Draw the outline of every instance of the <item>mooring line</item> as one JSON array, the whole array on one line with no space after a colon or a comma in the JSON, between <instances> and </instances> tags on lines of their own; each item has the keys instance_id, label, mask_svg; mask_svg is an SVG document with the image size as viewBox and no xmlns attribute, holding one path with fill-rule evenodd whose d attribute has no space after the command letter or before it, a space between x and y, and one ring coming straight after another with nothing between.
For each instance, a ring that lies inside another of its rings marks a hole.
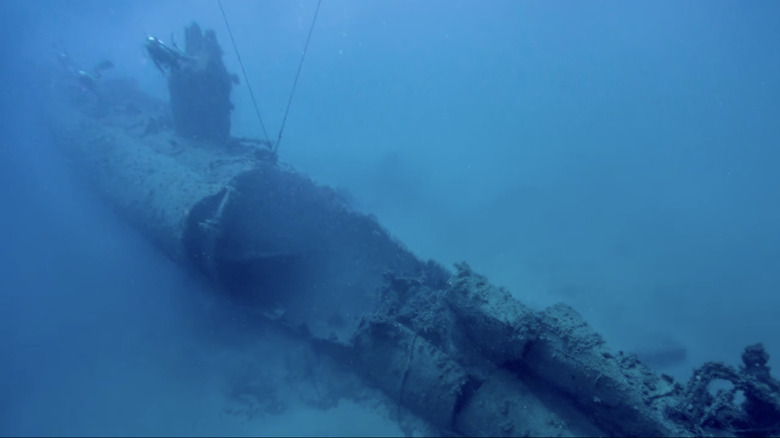
<instances>
[{"instance_id":1,"label":"mooring line","mask_svg":"<svg viewBox=\"0 0 780 438\"><path fill-rule=\"evenodd\" d=\"M303 64L309 45L322 0L318 0L317 6L315 12L309 31L302 55L299 64L285 112L283 118L280 130L275 145L274 143L273 151L275 155L278 150L289 111Z\"/></svg>"},{"instance_id":2,"label":"mooring line","mask_svg":"<svg viewBox=\"0 0 780 438\"><path fill-rule=\"evenodd\" d=\"M269 142L270 140L265 127L253 92L239 52L228 20L221 0L217 0L219 6L224 20L241 69L252 101L266 142Z\"/></svg>"},{"instance_id":3,"label":"mooring line","mask_svg":"<svg viewBox=\"0 0 780 438\"><path fill-rule=\"evenodd\" d=\"M316 8L312 22L310 26L307 38L294 80L293 84L276 141L272 147L273 154L276 155L281 141L289 112L302 68L308 49L313 31L321 5L322 0L318 0ZM259 121L266 141L268 142L269 138L265 127L253 92L239 52L228 20L221 0L217 0L233 46L246 83Z\"/></svg>"}]
</instances>

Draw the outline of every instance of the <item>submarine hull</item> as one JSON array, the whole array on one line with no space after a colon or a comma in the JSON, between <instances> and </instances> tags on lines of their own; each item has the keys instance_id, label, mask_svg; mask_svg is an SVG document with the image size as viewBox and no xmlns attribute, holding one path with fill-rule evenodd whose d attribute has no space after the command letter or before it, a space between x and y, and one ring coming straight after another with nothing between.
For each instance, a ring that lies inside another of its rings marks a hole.
<instances>
[{"instance_id":1,"label":"submarine hull","mask_svg":"<svg viewBox=\"0 0 780 438\"><path fill-rule=\"evenodd\" d=\"M780 406L769 372L745 374L716 367L713 379L725 376L746 389L750 403L747 408L712 399L697 381L687 391L669 378L657 376L633 356L613 352L573 309L560 304L539 312L531 310L462 262L453 274L435 262L420 260L369 216L356 211L333 190L274 160L263 149L233 139L222 142L180 137L174 131L168 106L143 94L129 81L105 81L95 90L85 90L66 77L53 76L49 95L41 101L56 147L88 185L122 217L182 267L209 278L216 291L320 350L435 428L439 434L539 436L682 436L729 433L729 423L712 422L720 410L742 426L753 424L751 410L762 415L763 430L780 431ZM764 357L756 346L751 357Z\"/></svg>"}]
</instances>

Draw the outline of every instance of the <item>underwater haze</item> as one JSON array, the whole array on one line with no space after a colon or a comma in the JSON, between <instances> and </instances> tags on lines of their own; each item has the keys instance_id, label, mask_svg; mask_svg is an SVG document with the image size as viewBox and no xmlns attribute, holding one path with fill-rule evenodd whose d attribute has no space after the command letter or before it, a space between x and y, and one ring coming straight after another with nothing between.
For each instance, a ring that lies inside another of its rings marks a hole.
<instances>
[{"instance_id":1,"label":"underwater haze","mask_svg":"<svg viewBox=\"0 0 780 438\"><path fill-rule=\"evenodd\" d=\"M763 342L774 370L780 369L780 26L780 3L773 1L397 1L323 0L280 145L280 160L349 196L356 209L371 214L415 254L447 264L464 261L534 309L562 301L576 308L613 348L636 353L654 369L684 379L707 359L736 364L745 345ZM0 162L0 435L397 435L403 432L375 408L344 400L323 411L294 403L270 386L255 390L277 414L254 415L224 404L249 367L274 380L295 356L291 342L269 332L258 345L251 322L234 316L204 282L176 266L85 188L66 161L54 154L38 108L40 91L49 85L40 70L53 64L62 49L83 66L109 60L115 65L105 76L133 78L146 92L167 101L166 81L142 48L147 35L183 42L183 28L194 21L217 34L228 70L242 77L232 93L234 136L264 136L217 0L39 1L0 1L2 132ZM276 138L318 1L221 0L269 136Z\"/></svg>"}]
</instances>

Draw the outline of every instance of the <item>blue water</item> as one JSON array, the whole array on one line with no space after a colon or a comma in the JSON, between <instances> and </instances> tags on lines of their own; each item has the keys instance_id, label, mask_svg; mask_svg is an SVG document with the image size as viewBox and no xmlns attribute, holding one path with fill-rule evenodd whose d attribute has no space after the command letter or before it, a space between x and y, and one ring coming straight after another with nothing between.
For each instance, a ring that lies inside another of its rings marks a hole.
<instances>
[{"instance_id":1,"label":"blue water","mask_svg":"<svg viewBox=\"0 0 780 438\"><path fill-rule=\"evenodd\" d=\"M763 341L780 369L780 292L780 26L780 4L773 1L727 2L327 1L322 6L280 148L280 158L321 182L349 192L359 210L372 213L415 253L448 264L464 260L535 309L560 301L573 305L617 349L651 353L670 345L687 352L686 357L657 367L682 379L706 359L736 363L744 345ZM66 164L48 153L48 138L38 119L33 98L46 83L35 73L62 49L86 66L110 58L116 66L107 75L133 77L145 91L165 99L165 82L141 48L147 34L182 41L182 28L193 20L217 32L229 71L241 72L216 1L0 1L2 83L0 179L0 434L393 434L399 431L380 419L354 422L356 407L343 407L326 415L298 409L257 424L216 415L214 396L229 368L216 356L227 350L210 329L232 323L201 319L210 292L165 258L80 187ZM270 136L277 134L316 2L222 0ZM262 137L244 81L234 91L233 134Z\"/></svg>"}]
</instances>

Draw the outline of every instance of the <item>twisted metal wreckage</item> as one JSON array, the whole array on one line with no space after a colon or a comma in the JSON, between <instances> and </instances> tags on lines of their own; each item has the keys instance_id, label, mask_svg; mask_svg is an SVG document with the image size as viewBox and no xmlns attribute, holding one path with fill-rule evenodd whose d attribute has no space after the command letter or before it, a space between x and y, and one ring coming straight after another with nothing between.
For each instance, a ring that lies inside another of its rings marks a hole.
<instances>
[{"instance_id":1,"label":"twisted metal wreckage","mask_svg":"<svg viewBox=\"0 0 780 438\"><path fill-rule=\"evenodd\" d=\"M686 386L654 373L631 355L613 352L572 308L559 304L539 312L529 309L463 263L456 265L454 274L433 261L422 261L396 241L372 218L353 210L332 190L277 162L272 149L230 137L229 94L235 78L227 73L214 32L203 32L194 24L188 28L185 50L172 49L158 65L167 75L171 105L154 100L127 82L102 78L86 87L82 76L56 73L45 106L56 145L106 202L180 265L208 276L216 287L244 306L258 310L257 316L288 330L392 398L441 433L481 436L516 435L632 435L655 436L780 434L780 382L770 377L766 354L760 344L746 348L739 370L719 363L706 363ZM716 392L710 387L713 381L731 381L731 388Z\"/></svg>"}]
</instances>

